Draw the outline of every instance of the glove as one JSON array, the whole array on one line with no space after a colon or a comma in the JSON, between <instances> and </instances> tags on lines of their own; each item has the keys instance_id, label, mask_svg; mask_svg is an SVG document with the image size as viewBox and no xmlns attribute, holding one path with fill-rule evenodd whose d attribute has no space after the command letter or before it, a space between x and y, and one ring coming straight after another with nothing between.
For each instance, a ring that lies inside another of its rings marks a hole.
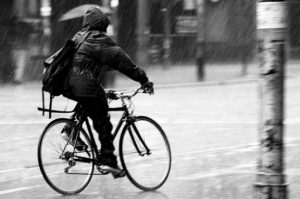
<instances>
[{"instance_id":1,"label":"glove","mask_svg":"<svg viewBox=\"0 0 300 199\"><path fill-rule=\"evenodd\" d=\"M154 94L154 92L153 83L151 81L147 81L149 82L143 83L141 88L143 89L145 93L149 93L150 95Z\"/></svg>"},{"instance_id":2,"label":"glove","mask_svg":"<svg viewBox=\"0 0 300 199\"><path fill-rule=\"evenodd\" d=\"M106 91L106 97L109 99L113 100L117 100L118 98L116 95L114 90L108 90L110 91Z\"/></svg>"}]
</instances>

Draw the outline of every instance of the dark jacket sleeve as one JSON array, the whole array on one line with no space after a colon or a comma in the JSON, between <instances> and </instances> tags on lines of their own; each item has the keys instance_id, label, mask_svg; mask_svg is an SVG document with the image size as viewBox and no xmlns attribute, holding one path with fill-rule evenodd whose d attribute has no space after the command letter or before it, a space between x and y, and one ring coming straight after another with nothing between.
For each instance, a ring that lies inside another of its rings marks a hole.
<instances>
[{"instance_id":1,"label":"dark jacket sleeve","mask_svg":"<svg viewBox=\"0 0 300 199\"><path fill-rule=\"evenodd\" d=\"M103 64L107 65L119 71L127 76L132 79L143 84L147 82L148 81L148 77L146 75L145 71L138 67L131 59L128 55L128 54L124 52L121 48L117 46L114 46L109 48L101 50L101 54L105 56L102 57L104 58L103 62L105 62Z\"/></svg>"}]
</instances>

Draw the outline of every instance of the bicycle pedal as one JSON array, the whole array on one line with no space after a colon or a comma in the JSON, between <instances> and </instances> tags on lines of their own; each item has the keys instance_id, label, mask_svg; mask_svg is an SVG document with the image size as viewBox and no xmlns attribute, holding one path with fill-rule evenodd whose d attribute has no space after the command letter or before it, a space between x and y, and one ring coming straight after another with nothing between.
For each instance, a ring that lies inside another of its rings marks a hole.
<instances>
[{"instance_id":1,"label":"bicycle pedal","mask_svg":"<svg viewBox=\"0 0 300 199\"><path fill-rule=\"evenodd\" d=\"M106 175L110 173L109 171L106 171L101 168L101 165L97 165L96 167L100 174L102 175Z\"/></svg>"}]
</instances>

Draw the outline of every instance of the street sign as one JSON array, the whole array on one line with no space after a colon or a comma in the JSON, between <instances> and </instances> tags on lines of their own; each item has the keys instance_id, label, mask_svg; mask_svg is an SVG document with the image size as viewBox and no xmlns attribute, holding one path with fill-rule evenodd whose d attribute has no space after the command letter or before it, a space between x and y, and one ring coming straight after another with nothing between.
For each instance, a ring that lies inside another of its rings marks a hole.
<instances>
[{"instance_id":1,"label":"street sign","mask_svg":"<svg viewBox=\"0 0 300 199\"><path fill-rule=\"evenodd\" d=\"M286 28L287 26L287 13L286 15L287 10L286 3L284 2L261 2L257 4L257 29L271 29Z\"/></svg>"},{"instance_id":2,"label":"street sign","mask_svg":"<svg viewBox=\"0 0 300 199\"><path fill-rule=\"evenodd\" d=\"M197 26L198 24L196 16L179 16L177 17L176 18L176 33L197 33Z\"/></svg>"}]
</instances>

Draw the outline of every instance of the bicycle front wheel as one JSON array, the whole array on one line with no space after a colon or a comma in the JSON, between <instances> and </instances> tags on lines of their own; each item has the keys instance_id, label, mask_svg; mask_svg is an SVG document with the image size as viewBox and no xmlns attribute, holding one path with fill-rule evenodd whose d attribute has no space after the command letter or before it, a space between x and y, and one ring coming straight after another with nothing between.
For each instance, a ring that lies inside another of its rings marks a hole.
<instances>
[{"instance_id":1,"label":"bicycle front wheel","mask_svg":"<svg viewBox=\"0 0 300 199\"><path fill-rule=\"evenodd\" d=\"M121 163L130 181L137 187L145 191L156 190L164 184L168 177L171 166L171 152L168 140L162 128L153 120L147 117L139 116L134 119L134 122L128 123L124 128L120 137L119 150Z\"/></svg>"},{"instance_id":2,"label":"bicycle front wheel","mask_svg":"<svg viewBox=\"0 0 300 199\"><path fill-rule=\"evenodd\" d=\"M77 151L74 147L72 141L62 137L62 131L66 125L74 127L75 122L69 119L60 118L52 121L45 128L40 138L38 146L38 161L41 172L45 180L50 186L52 188L59 193L66 195L76 194L82 191L89 183L93 174L94 168L94 161L93 161L95 154L91 147L90 140L83 128L79 129L79 135L82 140L88 146L87 150L81 151Z\"/></svg>"}]
</instances>

